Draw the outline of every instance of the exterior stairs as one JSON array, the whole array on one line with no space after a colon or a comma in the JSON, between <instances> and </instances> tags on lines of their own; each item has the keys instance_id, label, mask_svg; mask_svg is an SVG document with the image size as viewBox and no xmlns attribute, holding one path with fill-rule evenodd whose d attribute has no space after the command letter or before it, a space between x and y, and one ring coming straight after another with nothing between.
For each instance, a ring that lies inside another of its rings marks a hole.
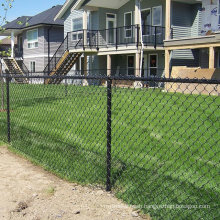
<instances>
[{"instance_id":1,"label":"exterior stairs","mask_svg":"<svg viewBox=\"0 0 220 220\"><path fill-rule=\"evenodd\" d=\"M5 65L6 71L6 73L10 74L11 77L15 79L14 80L18 83L28 83L28 79L24 78L18 78L13 76L15 75L20 76L24 76L29 73L27 69L22 60L20 60L18 61L13 58L4 58L3 61Z\"/></svg>"},{"instance_id":2,"label":"exterior stairs","mask_svg":"<svg viewBox=\"0 0 220 220\"><path fill-rule=\"evenodd\" d=\"M71 52L71 54L68 50L66 51L65 51L63 55L58 61L49 73L48 75L51 76L63 76L67 75L72 68L76 63L78 59L79 59L82 54L83 53L77 53ZM45 80L45 84L60 84L62 80L63 79L47 79Z\"/></svg>"}]
</instances>

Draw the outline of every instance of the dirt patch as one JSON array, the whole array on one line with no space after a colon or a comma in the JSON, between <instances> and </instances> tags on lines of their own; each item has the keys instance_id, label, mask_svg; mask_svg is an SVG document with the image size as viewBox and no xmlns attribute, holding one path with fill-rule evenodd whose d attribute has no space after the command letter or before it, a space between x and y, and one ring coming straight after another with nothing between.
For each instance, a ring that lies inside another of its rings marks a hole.
<instances>
[{"instance_id":1,"label":"dirt patch","mask_svg":"<svg viewBox=\"0 0 220 220\"><path fill-rule=\"evenodd\" d=\"M5 219L16 220L23 219L28 220L61 219L81 220L102 219L114 220L118 219L144 219L130 207L118 200L111 194L99 189L93 189L64 181L23 159L9 152L6 147L0 147L0 177L1 181L0 188L1 195L0 198L0 220Z\"/></svg>"}]
</instances>

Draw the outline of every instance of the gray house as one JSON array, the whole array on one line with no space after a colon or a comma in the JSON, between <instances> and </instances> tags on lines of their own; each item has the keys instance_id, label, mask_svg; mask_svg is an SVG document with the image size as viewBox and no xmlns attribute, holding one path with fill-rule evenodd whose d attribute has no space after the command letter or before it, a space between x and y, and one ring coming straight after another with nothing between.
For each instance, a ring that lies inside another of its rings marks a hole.
<instances>
[{"instance_id":1,"label":"gray house","mask_svg":"<svg viewBox=\"0 0 220 220\"><path fill-rule=\"evenodd\" d=\"M67 0L57 15L55 19L64 19L65 50L67 50L71 53L77 53L82 55L84 59L78 59L77 66L82 69L84 74L88 74L87 68L90 72L97 73L96 69L99 69L98 73L118 75L155 76L164 76L166 69L169 73L172 65L178 66L187 65L192 66L196 65L199 59L199 53L193 49L189 48L173 51L172 58L166 54L167 50L164 46L164 42L175 39L192 36L197 36L201 34L202 10L202 0L120 0L122 1L114 0L109 1L105 0ZM165 67L165 58L170 59L169 67Z\"/></svg>"},{"instance_id":2,"label":"gray house","mask_svg":"<svg viewBox=\"0 0 220 220\"><path fill-rule=\"evenodd\" d=\"M55 21L54 20L55 17L60 10L62 6L58 5L43 12L31 17L29 16L22 16L11 22L10 22L2 27L6 30L0 34L2 36L11 36L11 48L12 50L11 57L4 61L7 68L20 74L27 72L42 72L57 49L63 40L64 38L63 32L64 28L63 20L59 19ZM17 48L14 47L14 40L15 36L17 38L18 44ZM15 69L12 68L14 65Z\"/></svg>"}]
</instances>

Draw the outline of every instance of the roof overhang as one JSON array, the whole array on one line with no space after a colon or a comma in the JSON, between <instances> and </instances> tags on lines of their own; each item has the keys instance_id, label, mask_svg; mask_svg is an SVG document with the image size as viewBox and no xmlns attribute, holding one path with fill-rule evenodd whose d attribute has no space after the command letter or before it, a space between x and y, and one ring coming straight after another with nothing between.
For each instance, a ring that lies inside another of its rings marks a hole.
<instances>
[{"instance_id":1,"label":"roof overhang","mask_svg":"<svg viewBox=\"0 0 220 220\"><path fill-rule=\"evenodd\" d=\"M131 0L110 0L106 1L100 0L91 0L85 5L95 7L99 7L113 9L118 9L122 7L124 5L130 1Z\"/></svg>"},{"instance_id":2,"label":"roof overhang","mask_svg":"<svg viewBox=\"0 0 220 220\"><path fill-rule=\"evenodd\" d=\"M22 33L22 30L18 29L7 29L5 30L1 32L0 31L0 36L11 36L11 34L13 31L15 36L16 36L21 33Z\"/></svg>"},{"instance_id":3,"label":"roof overhang","mask_svg":"<svg viewBox=\"0 0 220 220\"><path fill-rule=\"evenodd\" d=\"M5 31L0 32L0 36L11 36L11 33L14 32L14 35L17 36L17 35L22 33L25 30L27 30L40 27L45 26L53 26L60 27L64 27L63 25L53 24L46 24L43 23L41 24L29 26L23 28L17 29L13 28L3 30Z\"/></svg>"},{"instance_id":4,"label":"roof overhang","mask_svg":"<svg viewBox=\"0 0 220 220\"><path fill-rule=\"evenodd\" d=\"M67 0L64 4L61 9L58 13L54 19L54 20L61 19L62 19L63 16L73 3L75 1L73 0ZM84 0L79 0L82 1L84 2Z\"/></svg>"},{"instance_id":5,"label":"roof overhang","mask_svg":"<svg viewBox=\"0 0 220 220\"><path fill-rule=\"evenodd\" d=\"M56 16L54 20L63 18L63 16L66 12L71 6L74 2L75 1L75 3L71 9L71 11L76 10L78 10L82 8L82 6L96 7L100 7L112 9L118 9L130 1L131 0L77 0L67 0L59 12ZM172 1L182 2L191 4L196 3L200 3L203 1L201 0L189 0L186 2L186 0L174 0ZM142 1L144 0L139 0Z\"/></svg>"},{"instance_id":6,"label":"roof overhang","mask_svg":"<svg viewBox=\"0 0 220 220\"><path fill-rule=\"evenodd\" d=\"M82 8L82 6L100 7L113 9L117 9L121 7L125 4L131 0L77 0L71 9L71 11L76 10L78 10ZM58 19L62 19L64 14L66 13L66 12L71 6L74 2L76 0L68 0L63 6L59 12L56 16L54 20Z\"/></svg>"}]
</instances>

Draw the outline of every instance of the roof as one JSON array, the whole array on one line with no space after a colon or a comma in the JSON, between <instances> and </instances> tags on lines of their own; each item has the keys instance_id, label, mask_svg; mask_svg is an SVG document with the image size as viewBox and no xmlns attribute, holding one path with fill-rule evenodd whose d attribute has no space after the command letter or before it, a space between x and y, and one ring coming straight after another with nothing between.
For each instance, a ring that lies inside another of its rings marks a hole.
<instances>
[{"instance_id":1,"label":"roof","mask_svg":"<svg viewBox=\"0 0 220 220\"><path fill-rule=\"evenodd\" d=\"M10 45L11 43L11 39L8 37L1 39L0 42L0 46L3 45ZM17 39L16 37L14 43L17 44Z\"/></svg>"},{"instance_id":2,"label":"roof","mask_svg":"<svg viewBox=\"0 0 220 220\"><path fill-rule=\"evenodd\" d=\"M81 4L86 0L66 0L66 1L58 13L55 18L55 20L60 19L61 19L66 12L72 5L74 6L80 3Z\"/></svg>"},{"instance_id":3,"label":"roof","mask_svg":"<svg viewBox=\"0 0 220 220\"><path fill-rule=\"evenodd\" d=\"M9 29L22 29L27 28L32 26L43 25L41 24L50 25L58 25L62 26L64 25L64 21L62 19L58 19L55 21L54 19L57 14L61 9L63 7L60 5L56 5L58 6L53 6L53 7L34 16L23 16L16 19L3 26L6 30Z\"/></svg>"}]
</instances>

